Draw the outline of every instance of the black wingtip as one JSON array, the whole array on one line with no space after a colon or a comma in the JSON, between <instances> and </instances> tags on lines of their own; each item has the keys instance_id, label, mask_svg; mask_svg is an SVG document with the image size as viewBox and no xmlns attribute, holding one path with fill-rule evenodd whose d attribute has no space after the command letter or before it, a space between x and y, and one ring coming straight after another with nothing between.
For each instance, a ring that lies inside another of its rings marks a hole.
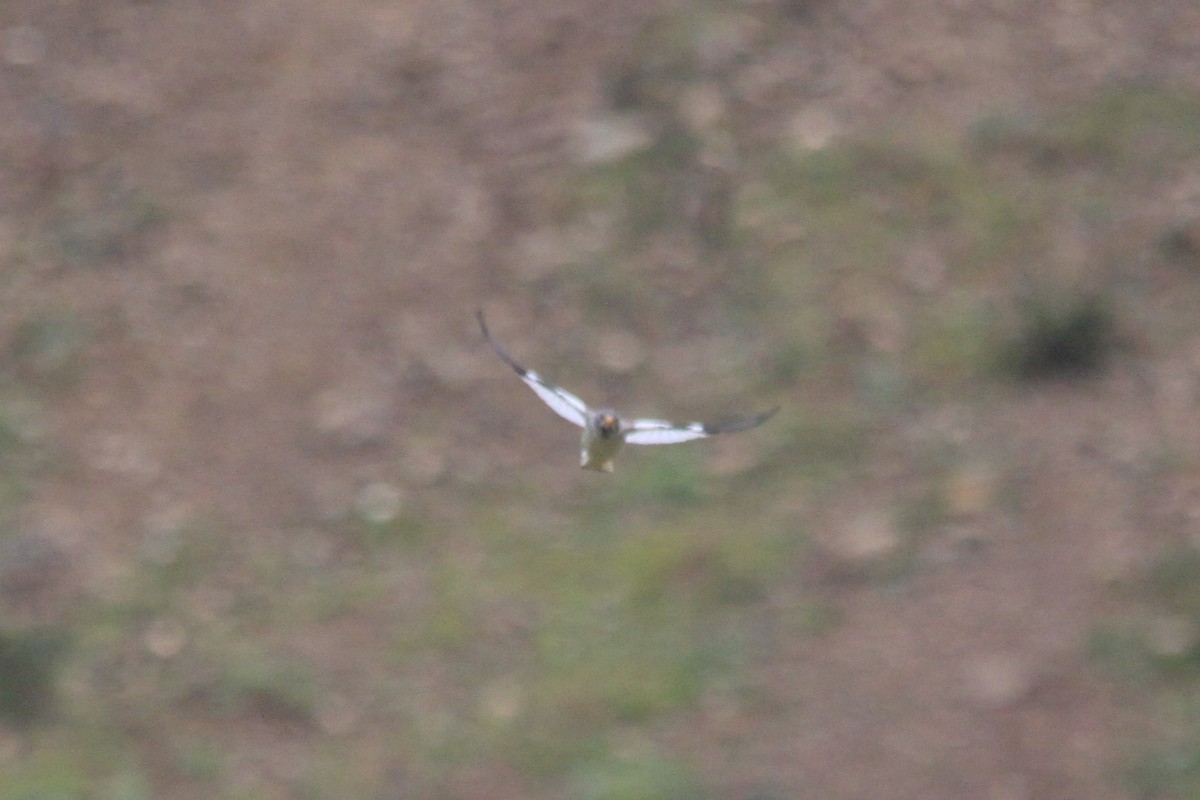
<instances>
[{"instance_id":1,"label":"black wingtip","mask_svg":"<svg viewBox=\"0 0 1200 800\"><path fill-rule=\"evenodd\" d=\"M769 420L780 410L780 405L755 416L729 420L703 425L704 432L711 435L721 433L730 433L744 431L758 426Z\"/></svg>"},{"instance_id":2,"label":"black wingtip","mask_svg":"<svg viewBox=\"0 0 1200 800\"><path fill-rule=\"evenodd\" d=\"M483 310L481 308L476 311L476 318L480 327L481 332L486 342L495 350L500 353L506 362L510 360L507 355L491 337L489 328L486 323Z\"/></svg>"},{"instance_id":3,"label":"black wingtip","mask_svg":"<svg viewBox=\"0 0 1200 800\"><path fill-rule=\"evenodd\" d=\"M747 422L746 428L751 428L759 426L769 420L777 414L781 407L777 405L769 410L758 415L750 418Z\"/></svg>"},{"instance_id":4,"label":"black wingtip","mask_svg":"<svg viewBox=\"0 0 1200 800\"><path fill-rule=\"evenodd\" d=\"M476 314L476 318L480 326L481 332L488 345L496 352L498 356L516 372L519 376L524 377L528 371L513 359L498 343L493 340L487 327L482 309L477 309Z\"/></svg>"}]
</instances>

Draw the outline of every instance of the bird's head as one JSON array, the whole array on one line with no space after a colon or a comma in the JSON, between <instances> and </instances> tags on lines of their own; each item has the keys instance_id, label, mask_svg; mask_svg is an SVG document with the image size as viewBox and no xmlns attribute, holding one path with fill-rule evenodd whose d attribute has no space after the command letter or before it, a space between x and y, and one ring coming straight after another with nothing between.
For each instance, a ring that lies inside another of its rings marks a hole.
<instances>
[{"instance_id":1,"label":"bird's head","mask_svg":"<svg viewBox=\"0 0 1200 800\"><path fill-rule=\"evenodd\" d=\"M596 421L597 430L601 437L605 438L609 438L615 435L619 429L619 420L615 413L608 411L602 411L597 414Z\"/></svg>"}]
</instances>

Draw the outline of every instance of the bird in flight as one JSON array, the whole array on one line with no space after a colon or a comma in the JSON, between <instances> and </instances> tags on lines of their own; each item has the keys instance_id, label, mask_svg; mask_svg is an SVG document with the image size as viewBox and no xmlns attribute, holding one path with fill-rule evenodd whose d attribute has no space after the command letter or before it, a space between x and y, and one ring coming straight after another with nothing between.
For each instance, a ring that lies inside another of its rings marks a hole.
<instances>
[{"instance_id":1,"label":"bird in flight","mask_svg":"<svg viewBox=\"0 0 1200 800\"><path fill-rule=\"evenodd\" d=\"M723 433L742 431L758 426L772 417L780 409L776 407L755 416L731 419L715 423L694 422L678 423L656 419L641 419L625 420L612 408L591 408L577 396L549 382L536 372L520 365L490 335L481 309L476 315L484 339L504 362L526 383L541 400L560 416L583 429L581 444L581 468L607 472L613 472L613 459L625 443L640 445L658 445L679 443Z\"/></svg>"}]
</instances>

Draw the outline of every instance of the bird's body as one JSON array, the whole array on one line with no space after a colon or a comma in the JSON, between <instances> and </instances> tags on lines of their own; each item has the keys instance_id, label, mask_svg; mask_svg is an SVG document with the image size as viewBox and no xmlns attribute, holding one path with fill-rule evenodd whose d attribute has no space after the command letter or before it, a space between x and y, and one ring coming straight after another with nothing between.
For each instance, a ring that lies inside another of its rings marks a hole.
<instances>
[{"instance_id":1,"label":"bird's body","mask_svg":"<svg viewBox=\"0 0 1200 800\"><path fill-rule=\"evenodd\" d=\"M612 473L614 458L625 443L645 445L678 443L717 434L746 430L763 423L778 411L777 407L759 415L731 420L720 423L677 423L654 419L637 419L627 422L613 409L591 409L577 396L548 382L537 373L518 364L491 336L481 310L477 317L484 338L502 360L557 414L583 429L581 440L581 468Z\"/></svg>"},{"instance_id":2,"label":"bird's body","mask_svg":"<svg viewBox=\"0 0 1200 800\"><path fill-rule=\"evenodd\" d=\"M613 472L613 460L624 444L624 440L620 427L620 419L613 410L605 409L590 415L584 428L581 438L581 467L598 471Z\"/></svg>"}]
</instances>

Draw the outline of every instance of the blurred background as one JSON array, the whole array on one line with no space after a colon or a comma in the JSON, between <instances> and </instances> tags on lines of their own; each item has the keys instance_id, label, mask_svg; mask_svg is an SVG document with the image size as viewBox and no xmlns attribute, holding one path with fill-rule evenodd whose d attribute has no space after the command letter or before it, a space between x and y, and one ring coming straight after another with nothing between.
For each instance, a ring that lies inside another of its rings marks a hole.
<instances>
[{"instance_id":1,"label":"blurred background","mask_svg":"<svg viewBox=\"0 0 1200 800\"><path fill-rule=\"evenodd\" d=\"M0 799L298 798L471 799L1195 798L1200 791L1200 10L1194 0L941 0L904 4L854 0L450 0L9 0L0 18ZM472 315L479 307L513 356L594 403L672 419L715 419L781 404L780 415L756 431L676 447L626 449L613 476L579 471L577 431L547 410L483 344Z\"/></svg>"}]
</instances>

